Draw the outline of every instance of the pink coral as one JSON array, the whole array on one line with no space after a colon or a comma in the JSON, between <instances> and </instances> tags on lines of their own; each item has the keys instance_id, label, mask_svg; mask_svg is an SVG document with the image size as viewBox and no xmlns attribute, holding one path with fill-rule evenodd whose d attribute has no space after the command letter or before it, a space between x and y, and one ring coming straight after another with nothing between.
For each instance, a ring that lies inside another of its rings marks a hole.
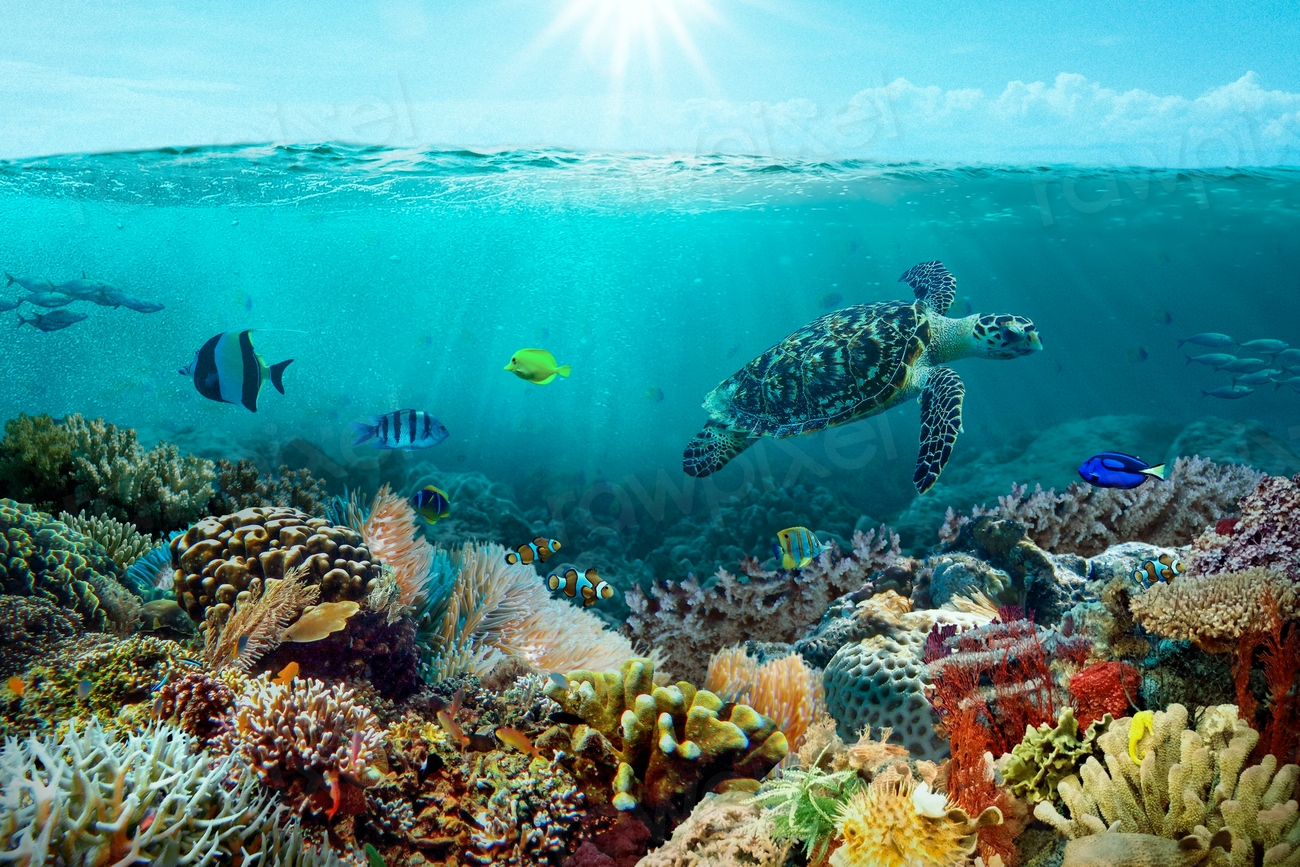
<instances>
[{"instance_id":1,"label":"pink coral","mask_svg":"<svg viewBox=\"0 0 1300 867\"><path fill-rule=\"evenodd\" d=\"M1242 571L1257 566L1282 572L1295 581L1300 581L1300 475L1290 479L1279 476L1267 476L1261 479L1253 491L1240 502L1240 519L1229 525L1222 521L1196 539L1188 572L1195 574L1207 574Z\"/></svg>"}]
</instances>

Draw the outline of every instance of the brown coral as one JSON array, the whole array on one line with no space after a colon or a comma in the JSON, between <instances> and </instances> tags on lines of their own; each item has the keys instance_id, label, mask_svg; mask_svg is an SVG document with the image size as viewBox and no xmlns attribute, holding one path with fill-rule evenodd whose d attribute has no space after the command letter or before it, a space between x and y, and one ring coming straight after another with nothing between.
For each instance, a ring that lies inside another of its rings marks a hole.
<instances>
[{"instance_id":1,"label":"brown coral","mask_svg":"<svg viewBox=\"0 0 1300 867\"><path fill-rule=\"evenodd\" d=\"M1270 569L1254 567L1243 571L1183 578L1171 584L1158 584L1141 594L1132 596L1129 606L1136 621L1147 630L1162 637L1190 641L1203 650L1213 653L1227 652L1235 648L1242 634L1267 622L1273 603L1283 620L1293 620L1300 616L1300 601L1293 582L1281 573Z\"/></svg>"},{"instance_id":2,"label":"brown coral","mask_svg":"<svg viewBox=\"0 0 1300 867\"><path fill-rule=\"evenodd\" d=\"M884 527L865 534L855 531L852 552L843 555L833 545L815 561L802 569L768 572L752 561L742 563L748 581L720 568L712 585L691 576L679 583L655 581L648 596L638 587L626 594L632 613L622 631L645 646L661 648L667 668L690 680L703 681L711 653L719 647L738 644L751 640L789 643L798 639L821 618L832 599L862 587L874 574L888 568L900 557L898 536Z\"/></svg>"},{"instance_id":3,"label":"brown coral","mask_svg":"<svg viewBox=\"0 0 1300 867\"><path fill-rule=\"evenodd\" d=\"M289 507L313 515L323 515L329 498L324 481L316 478L307 469L293 470L282 464L274 474L264 477L251 460L239 460L236 464L224 459L215 464L217 494L210 503L209 508L220 513L231 513L254 507Z\"/></svg>"},{"instance_id":4,"label":"brown coral","mask_svg":"<svg viewBox=\"0 0 1300 867\"><path fill-rule=\"evenodd\" d=\"M366 546L358 533L290 508L264 508L257 507L221 517L204 518L170 543L178 600L196 622L202 622L209 607L223 607L227 612L241 593L248 591L252 579L282 578L288 569L302 564L307 570L306 582L319 585L322 601L362 601L371 590L379 573Z\"/></svg>"},{"instance_id":5,"label":"brown coral","mask_svg":"<svg viewBox=\"0 0 1300 867\"><path fill-rule=\"evenodd\" d=\"M638 867L711 867L724 864L743 865L750 867L780 867L785 863L794 841L773 839L771 824L750 793L731 792L706 797L674 831L670 840L637 862Z\"/></svg>"},{"instance_id":6,"label":"brown coral","mask_svg":"<svg viewBox=\"0 0 1300 867\"><path fill-rule=\"evenodd\" d=\"M226 684L202 672L191 672L181 677L169 680L159 689L153 712L158 719L174 723L187 733L205 743L226 730L230 724L230 716L235 704L235 694Z\"/></svg>"}]
</instances>

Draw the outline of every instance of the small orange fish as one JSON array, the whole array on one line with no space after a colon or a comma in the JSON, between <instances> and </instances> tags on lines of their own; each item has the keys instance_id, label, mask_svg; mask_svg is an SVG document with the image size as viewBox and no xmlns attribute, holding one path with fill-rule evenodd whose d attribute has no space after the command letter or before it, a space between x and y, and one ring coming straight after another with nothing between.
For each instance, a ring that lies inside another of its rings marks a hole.
<instances>
[{"instance_id":1,"label":"small orange fish","mask_svg":"<svg viewBox=\"0 0 1300 867\"><path fill-rule=\"evenodd\" d=\"M148 829L153 823L156 817L156 811L154 808L150 808L143 818L138 827L138 831L142 833L148 830Z\"/></svg>"},{"instance_id":2,"label":"small orange fish","mask_svg":"<svg viewBox=\"0 0 1300 867\"><path fill-rule=\"evenodd\" d=\"M275 678L272 678L272 682L282 686L287 686L298 674L300 670L299 664L296 661L292 661L279 672Z\"/></svg>"},{"instance_id":3,"label":"small orange fish","mask_svg":"<svg viewBox=\"0 0 1300 867\"><path fill-rule=\"evenodd\" d=\"M9 690L21 698L24 695L26 687L25 683L21 678L14 676L9 678L6 685Z\"/></svg>"},{"instance_id":4,"label":"small orange fish","mask_svg":"<svg viewBox=\"0 0 1300 867\"><path fill-rule=\"evenodd\" d=\"M519 751L536 756L541 756L541 752L524 733L514 728L506 727L499 727L495 729L495 736L503 743Z\"/></svg>"},{"instance_id":5,"label":"small orange fish","mask_svg":"<svg viewBox=\"0 0 1300 867\"><path fill-rule=\"evenodd\" d=\"M436 716L439 723L444 730L453 741L463 750L469 743L469 739L465 734L460 726L445 709L438 712Z\"/></svg>"}]
</instances>

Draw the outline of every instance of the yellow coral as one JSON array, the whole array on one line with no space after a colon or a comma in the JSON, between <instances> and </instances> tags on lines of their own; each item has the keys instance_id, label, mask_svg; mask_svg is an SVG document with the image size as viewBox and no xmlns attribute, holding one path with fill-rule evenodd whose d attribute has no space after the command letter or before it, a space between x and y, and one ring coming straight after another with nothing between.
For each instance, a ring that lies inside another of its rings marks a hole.
<instances>
[{"instance_id":1,"label":"yellow coral","mask_svg":"<svg viewBox=\"0 0 1300 867\"><path fill-rule=\"evenodd\" d=\"M837 832L844 842L828 859L832 867L954 867L965 862L975 850L977 828L1001 823L1003 817L997 808L989 807L973 822L963 810L951 807L939 818L923 815L917 809L915 785L911 778L896 778L878 780L860 790L843 805L837 819Z\"/></svg>"},{"instance_id":2,"label":"yellow coral","mask_svg":"<svg viewBox=\"0 0 1300 867\"><path fill-rule=\"evenodd\" d=\"M792 749L799 748L812 721L825 712L825 701L820 670L809 667L800 655L793 654L759 664L747 654L742 645L717 652L711 659L705 688L731 701L747 705L774 720L785 735Z\"/></svg>"}]
</instances>

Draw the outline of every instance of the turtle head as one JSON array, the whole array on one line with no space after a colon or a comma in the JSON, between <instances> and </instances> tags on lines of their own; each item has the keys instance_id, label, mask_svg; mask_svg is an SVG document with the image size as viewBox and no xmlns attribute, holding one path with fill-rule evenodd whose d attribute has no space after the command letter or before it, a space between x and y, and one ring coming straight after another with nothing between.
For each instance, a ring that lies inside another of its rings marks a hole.
<instances>
[{"instance_id":1,"label":"turtle head","mask_svg":"<svg viewBox=\"0 0 1300 867\"><path fill-rule=\"evenodd\" d=\"M974 315L970 336L971 354L994 359L1010 359L1036 352L1043 348L1040 337L1032 321L1023 317L1004 314Z\"/></svg>"}]
</instances>

